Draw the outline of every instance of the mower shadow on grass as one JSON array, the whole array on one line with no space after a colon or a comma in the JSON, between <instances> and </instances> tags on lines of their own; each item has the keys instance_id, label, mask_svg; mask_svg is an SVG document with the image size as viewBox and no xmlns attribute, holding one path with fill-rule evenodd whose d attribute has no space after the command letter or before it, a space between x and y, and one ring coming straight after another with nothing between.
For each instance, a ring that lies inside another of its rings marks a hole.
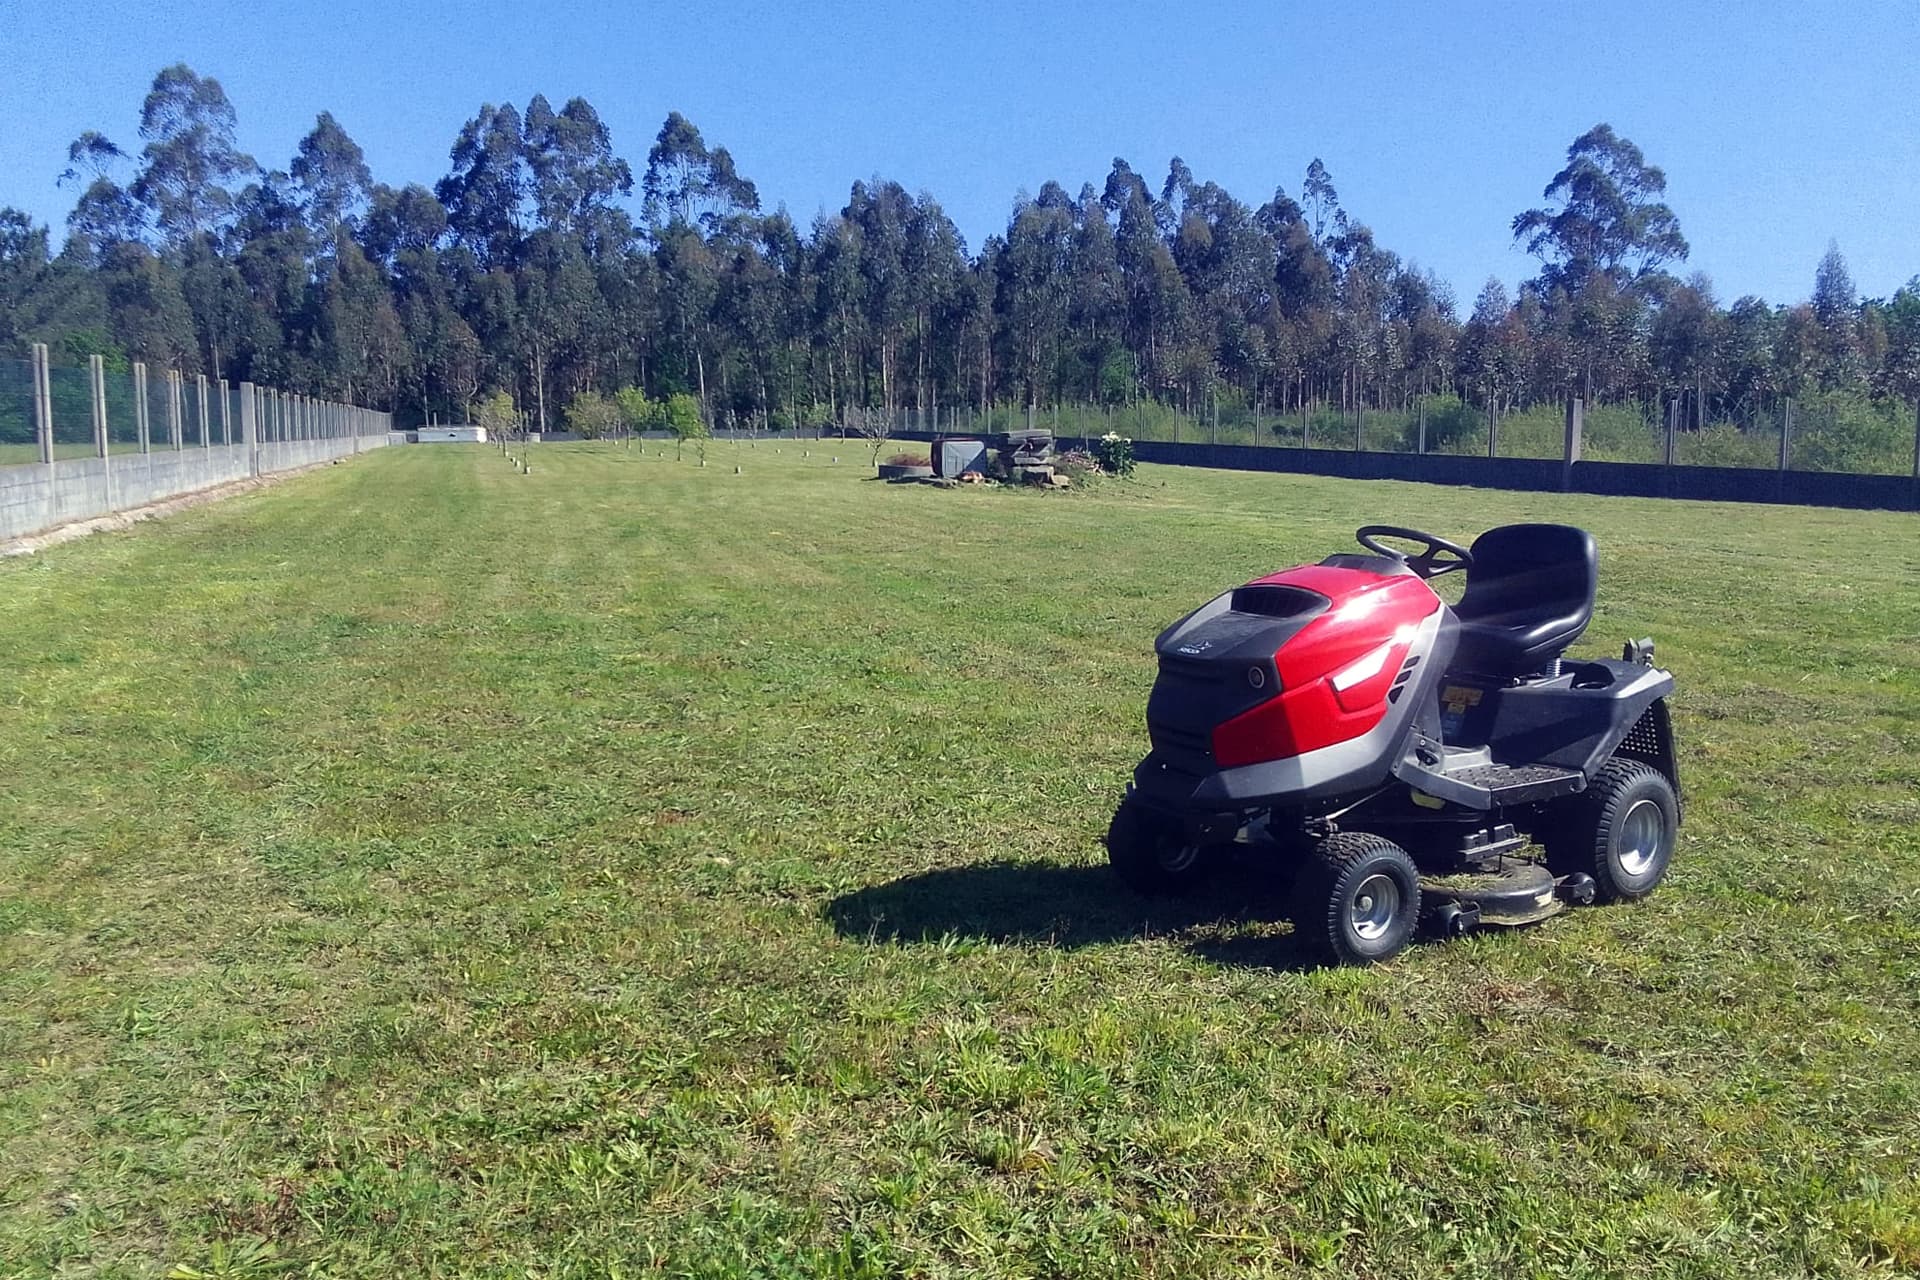
<instances>
[{"instance_id":1,"label":"mower shadow on grass","mask_svg":"<svg viewBox=\"0 0 1920 1280\"><path fill-rule=\"evenodd\" d=\"M1222 965L1292 971L1318 968L1318 961L1296 948L1289 936L1245 933L1245 926L1270 924L1285 919L1283 886L1260 890L1242 868L1225 868L1219 881L1180 898L1147 899L1121 886L1105 865L1064 866L1044 861L1001 861L921 872L844 894L825 904L824 915L842 937L877 944L945 944L954 938L988 943L1076 948L1168 937L1196 955Z\"/></svg>"}]
</instances>

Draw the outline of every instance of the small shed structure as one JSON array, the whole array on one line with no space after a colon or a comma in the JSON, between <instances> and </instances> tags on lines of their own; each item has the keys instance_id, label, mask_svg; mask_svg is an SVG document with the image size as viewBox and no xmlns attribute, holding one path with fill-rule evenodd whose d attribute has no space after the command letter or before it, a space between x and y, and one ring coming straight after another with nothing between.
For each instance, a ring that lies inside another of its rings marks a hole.
<instances>
[{"instance_id":1,"label":"small shed structure","mask_svg":"<svg viewBox=\"0 0 1920 1280\"><path fill-rule=\"evenodd\" d=\"M475 425L436 425L419 427L415 435L418 443L484 443L487 439L486 428Z\"/></svg>"}]
</instances>

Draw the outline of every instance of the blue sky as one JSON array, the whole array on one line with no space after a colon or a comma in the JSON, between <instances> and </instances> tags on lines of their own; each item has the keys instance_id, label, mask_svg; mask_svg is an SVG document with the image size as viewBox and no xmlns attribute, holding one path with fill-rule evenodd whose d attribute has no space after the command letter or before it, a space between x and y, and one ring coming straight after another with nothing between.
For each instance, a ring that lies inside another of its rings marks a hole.
<instances>
[{"instance_id":1,"label":"blue sky","mask_svg":"<svg viewBox=\"0 0 1920 1280\"><path fill-rule=\"evenodd\" d=\"M1908 0L1803 3L1550 5L1307 4L636 4L526 3L134 4L0 0L0 198L58 226L71 202L55 185L68 141L88 127L134 147L139 103L156 69L179 59L222 81L238 111L242 144L265 164L283 168L319 109L334 111L386 183L437 180L458 127L484 101L588 97L637 171L665 113L677 108L731 152L770 206L783 202L799 220L840 206L853 179L881 175L936 195L974 246L1003 225L1015 193L1055 178L1073 192L1122 156L1157 185L1173 155L1253 204L1298 182L1310 159L1323 157L1346 205L1384 243L1454 284L1463 312L1488 274L1513 283L1533 270L1506 230L1514 213L1536 202L1574 136L1605 119L1668 171L1668 199L1723 302L1750 291L1779 302L1804 298L1828 239L1837 240L1863 293L1884 296L1920 270L1920 5Z\"/></svg>"}]
</instances>

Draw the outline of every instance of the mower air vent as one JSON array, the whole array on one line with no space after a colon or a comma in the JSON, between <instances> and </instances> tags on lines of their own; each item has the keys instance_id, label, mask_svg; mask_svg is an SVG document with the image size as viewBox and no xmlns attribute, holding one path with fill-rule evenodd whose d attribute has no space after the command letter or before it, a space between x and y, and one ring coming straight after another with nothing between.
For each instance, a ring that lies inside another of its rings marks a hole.
<instances>
[{"instance_id":1,"label":"mower air vent","mask_svg":"<svg viewBox=\"0 0 1920 1280\"><path fill-rule=\"evenodd\" d=\"M1615 752L1621 755L1651 761L1657 761L1662 758L1662 745L1653 713L1651 709L1642 714Z\"/></svg>"},{"instance_id":2,"label":"mower air vent","mask_svg":"<svg viewBox=\"0 0 1920 1280\"><path fill-rule=\"evenodd\" d=\"M1219 683L1223 677L1223 668L1217 664L1199 660L1183 658L1162 653L1159 660L1159 670L1163 676L1171 676L1183 681L1201 684L1211 685Z\"/></svg>"},{"instance_id":3,"label":"mower air vent","mask_svg":"<svg viewBox=\"0 0 1920 1280\"><path fill-rule=\"evenodd\" d=\"M1278 618L1310 617L1323 612L1332 605L1328 597L1307 589L1280 584L1267 583L1241 586L1232 592L1231 607L1235 612Z\"/></svg>"},{"instance_id":4,"label":"mower air vent","mask_svg":"<svg viewBox=\"0 0 1920 1280\"><path fill-rule=\"evenodd\" d=\"M1165 763L1179 771L1200 775L1210 771L1213 766L1211 737L1207 733L1181 729L1149 721L1149 737L1156 753Z\"/></svg>"}]
</instances>

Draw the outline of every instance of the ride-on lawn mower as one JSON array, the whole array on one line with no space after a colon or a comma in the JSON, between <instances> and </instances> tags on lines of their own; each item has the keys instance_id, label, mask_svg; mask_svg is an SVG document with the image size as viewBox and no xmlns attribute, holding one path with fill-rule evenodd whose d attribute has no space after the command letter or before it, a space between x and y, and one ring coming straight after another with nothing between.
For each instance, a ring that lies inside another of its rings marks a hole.
<instances>
[{"instance_id":1,"label":"ride-on lawn mower","mask_svg":"<svg viewBox=\"0 0 1920 1280\"><path fill-rule=\"evenodd\" d=\"M1638 899L1651 892L1668 871L1680 818L1678 775L1667 703L1674 677L1653 664L1652 640L1629 641L1620 661L1563 658L1590 621L1598 581L1595 542L1584 529L1522 523L1488 530L1468 549L1416 529L1367 525L1356 536L1368 554L1338 554L1233 588L1177 622L1158 637L1159 672L1146 710L1151 744L1107 837L1111 865L1129 885L1145 893L1177 892L1198 882L1236 848L1292 865L1295 933L1336 963L1371 963L1396 955L1422 924L1443 935L1540 921L1570 905ZM1427 582L1455 569L1467 572L1463 597L1449 607Z\"/></svg>"}]
</instances>

